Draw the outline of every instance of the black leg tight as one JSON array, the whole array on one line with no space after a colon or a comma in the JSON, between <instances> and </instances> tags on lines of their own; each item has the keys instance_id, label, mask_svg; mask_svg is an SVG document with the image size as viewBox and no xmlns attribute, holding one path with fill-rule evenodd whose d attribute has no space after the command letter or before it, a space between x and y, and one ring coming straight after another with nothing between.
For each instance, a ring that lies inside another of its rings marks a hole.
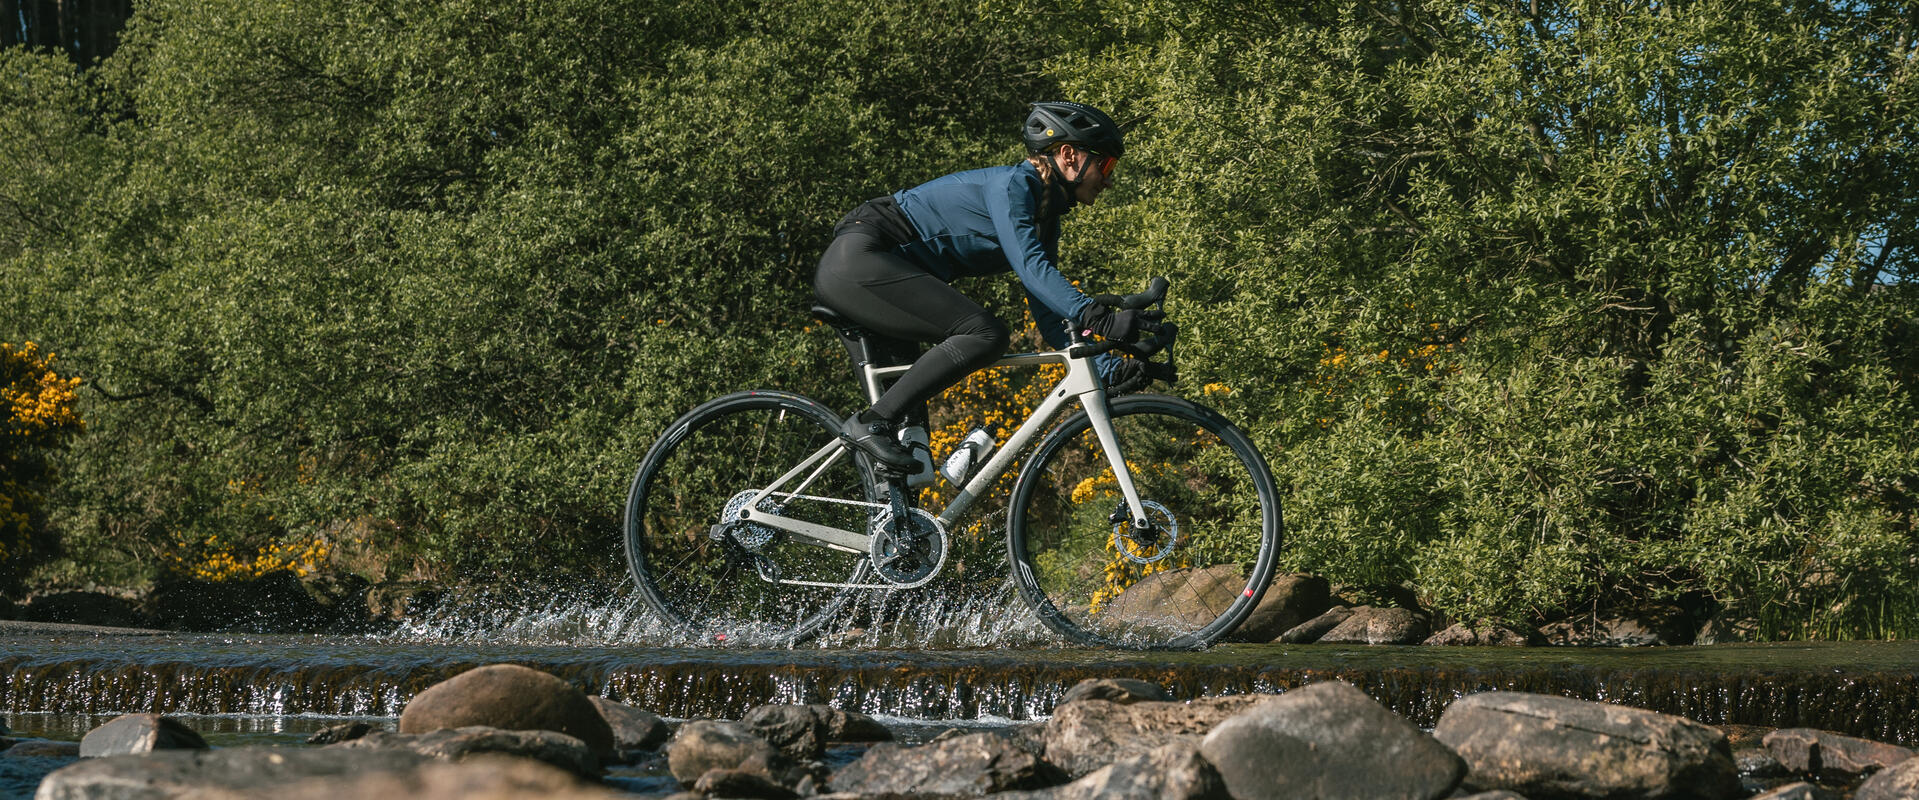
<instances>
[{"instance_id":1,"label":"black leg tight","mask_svg":"<svg viewBox=\"0 0 1919 800\"><path fill-rule=\"evenodd\" d=\"M882 337L913 342L938 342L895 382L872 408L877 415L896 421L918 405L1005 354L1011 335L1006 325L971 299L894 253L883 239L856 230L836 237L821 260L814 285L820 302Z\"/></svg>"}]
</instances>

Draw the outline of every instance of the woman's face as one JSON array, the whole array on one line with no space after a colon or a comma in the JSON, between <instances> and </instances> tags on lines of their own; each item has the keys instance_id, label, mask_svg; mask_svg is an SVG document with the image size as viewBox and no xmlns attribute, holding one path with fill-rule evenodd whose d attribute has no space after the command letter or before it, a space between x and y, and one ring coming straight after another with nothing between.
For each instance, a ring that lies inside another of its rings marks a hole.
<instances>
[{"instance_id":1,"label":"woman's face","mask_svg":"<svg viewBox=\"0 0 1919 800\"><path fill-rule=\"evenodd\" d=\"M1066 173L1069 180L1078 179L1079 183L1075 195L1078 202L1089 206L1095 203L1098 195L1111 186L1109 171L1113 161L1096 156L1077 146L1068 146L1062 149L1063 162L1060 169ZM1104 171L1102 165L1108 167Z\"/></svg>"}]
</instances>

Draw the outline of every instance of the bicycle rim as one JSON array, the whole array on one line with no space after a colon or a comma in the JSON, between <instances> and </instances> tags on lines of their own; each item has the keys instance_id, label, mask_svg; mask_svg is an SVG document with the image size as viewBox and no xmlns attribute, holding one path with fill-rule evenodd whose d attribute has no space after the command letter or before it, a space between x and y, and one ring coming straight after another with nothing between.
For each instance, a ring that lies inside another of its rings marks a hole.
<instances>
[{"instance_id":1,"label":"bicycle rim","mask_svg":"<svg viewBox=\"0 0 1919 800\"><path fill-rule=\"evenodd\" d=\"M1176 397L1127 396L1111 402L1113 422L1128 469L1154 524L1146 531L1134 530L1114 473L1083 410L1049 433L1021 472L1009 509L1008 543L1016 582L1044 623L1075 642L1127 648L1193 648L1207 646L1233 630L1250 613L1271 578L1283 529L1278 496L1270 471L1248 437L1216 413Z\"/></svg>"},{"instance_id":2,"label":"bicycle rim","mask_svg":"<svg viewBox=\"0 0 1919 800\"><path fill-rule=\"evenodd\" d=\"M712 530L731 504L736 512L754 491L765 487L838 436L838 420L830 411L805 397L773 392L750 392L719 398L691 411L672 424L647 455L632 484L626 505L625 538L629 566L643 598L668 624L702 642L787 645L814 635L844 609L853 590L777 583L766 579L765 568L770 563L779 579L835 583L864 582L868 568L865 555L827 548L789 533L757 526L731 528L717 540ZM762 502L761 509L847 530L864 530L869 508L848 501L870 501L874 495L855 460L844 455L796 496L775 495Z\"/></svg>"}]
</instances>

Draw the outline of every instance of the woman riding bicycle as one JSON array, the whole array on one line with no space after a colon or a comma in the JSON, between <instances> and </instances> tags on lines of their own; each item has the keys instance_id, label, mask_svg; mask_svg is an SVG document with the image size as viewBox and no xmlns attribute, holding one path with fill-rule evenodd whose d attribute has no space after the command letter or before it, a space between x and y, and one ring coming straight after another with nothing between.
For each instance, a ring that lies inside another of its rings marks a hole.
<instances>
[{"instance_id":1,"label":"woman riding bicycle","mask_svg":"<svg viewBox=\"0 0 1919 800\"><path fill-rule=\"evenodd\" d=\"M816 272L815 293L821 303L882 340L892 352L924 342L936 342L872 406L845 419L841 434L882 466L908 476L920 470L920 461L894 437L897 426L910 414L921 414L925 401L1006 353L1011 336L1007 324L947 283L959 277L1015 272L1026 290L1029 309L1046 341L1056 348L1067 344L1062 321L1068 318L1103 338L1129 340L1158 329L1158 311L1112 310L1080 291L1058 270L1059 220L1077 204L1092 205L1107 187L1124 148L1122 131L1104 111L1076 102L1033 103L1022 133L1029 155L1021 164L959 172L864 203L841 220ZM1143 362L1108 354L1100 357L1099 370L1106 384L1119 392L1135 391L1148 381Z\"/></svg>"}]
</instances>

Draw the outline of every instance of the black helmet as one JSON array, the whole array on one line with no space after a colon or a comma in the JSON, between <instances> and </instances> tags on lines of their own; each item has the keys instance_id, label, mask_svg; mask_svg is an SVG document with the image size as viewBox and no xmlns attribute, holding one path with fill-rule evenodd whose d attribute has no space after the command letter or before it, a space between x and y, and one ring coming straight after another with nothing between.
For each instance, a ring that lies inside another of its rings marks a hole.
<instances>
[{"instance_id":1,"label":"black helmet","mask_svg":"<svg viewBox=\"0 0 1919 800\"><path fill-rule=\"evenodd\" d=\"M1041 102L1032 104L1032 109L1024 124L1023 137L1029 152L1037 154L1046 151L1054 145L1062 142L1075 144L1101 155L1117 157L1124 156L1124 147L1121 130L1105 112L1093 107L1075 102Z\"/></svg>"}]
</instances>

